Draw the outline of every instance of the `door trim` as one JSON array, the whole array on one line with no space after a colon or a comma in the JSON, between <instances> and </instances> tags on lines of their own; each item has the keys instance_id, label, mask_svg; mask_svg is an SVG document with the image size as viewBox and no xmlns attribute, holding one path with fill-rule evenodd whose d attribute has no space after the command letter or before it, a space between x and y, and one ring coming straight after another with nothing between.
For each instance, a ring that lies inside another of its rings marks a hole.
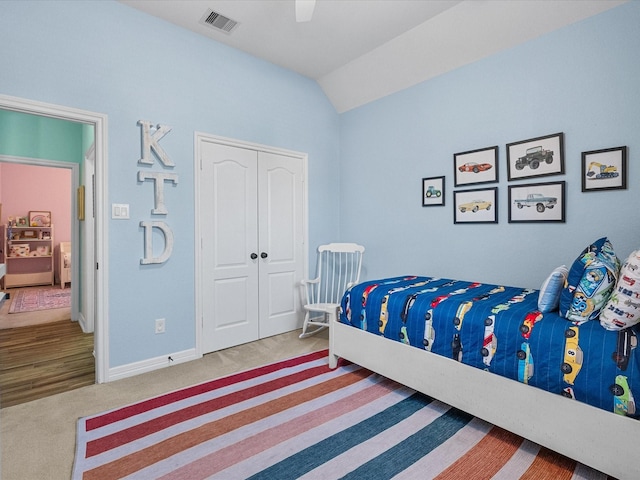
<instances>
[{"instance_id":1,"label":"door trim","mask_svg":"<svg viewBox=\"0 0 640 480\"><path fill-rule=\"evenodd\" d=\"M201 211L200 199L201 183L201 142L206 141L222 145L297 158L303 162L303 217L304 270L303 274L304 278L308 278L308 187L308 154L276 147L224 137L196 131L194 135L194 250L195 264L194 262L195 307L196 356L203 356L202 334L203 328L202 285L204 269L201 262L202 253L201 227L199 222Z\"/></svg>"},{"instance_id":2,"label":"door trim","mask_svg":"<svg viewBox=\"0 0 640 480\"><path fill-rule=\"evenodd\" d=\"M109 381L108 294L108 251L107 247L108 231L108 216L104 213L108 212L107 198L108 184L107 166L108 161L107 150L107 143L108 124L106 115L59 105L0 94L0 108L30 114L54 118L92 125L95 133L96 180L95 185L95 227L94 236L96 271L92 262L82 262L86 267L84 274L95 274L95 321L94 342L96 365L96 383L102 383ZM74 219L73 230L76 235L78 226Z\"/></svg>"}]
</instances>

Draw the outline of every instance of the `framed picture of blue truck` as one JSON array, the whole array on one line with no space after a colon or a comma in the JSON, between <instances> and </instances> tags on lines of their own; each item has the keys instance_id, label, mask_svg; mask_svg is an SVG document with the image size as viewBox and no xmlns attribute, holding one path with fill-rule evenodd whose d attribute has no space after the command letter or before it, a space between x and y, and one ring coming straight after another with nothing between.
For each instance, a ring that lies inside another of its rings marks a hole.
<instances>
[{"instance_id":1,"label":"framed picture of blue truck","mask_svg":"<svg viewBox=\"0 0 640 480\"><path fill-rule=\"evenodd\" d=\"M445 176L440 176L437 177L422 178L422 206L445 206Z\"/></svg>"},{"instance_id":2,"label":"framed picture of blue truck","mask_svg":"<svg viewBox=\"0 0 640 480\"><path fill-rule=\"evenodd\" d=\"M565 222L565 181L557 182L517 185L509 186L508 196L509 200L509 223L524 222Z\"/></svg>"},{"instance_id":3,"label":"framed picture of blue truck","mask_svg":"<svg viewBox=\"0 0 640 480\"><path fill-rule=\"evenodd\" d=\"M582 192L615 189L627 189L627 174L626 170L627 154L627 146L617 147L592 151L582 152Z\"/></svg>"},{"instance_id":4,"label":"framed picture of blue truck","mask_svg":"<svg viewBox=\"0 0 640 480\"><path fill-rule=\"evenodd\" d=\"M506 145L507 153L507 161L508 179L509 181L542 176L564 174L564 136L562 132L554 134L511 143Z\"/></svg>"}]
</instances>

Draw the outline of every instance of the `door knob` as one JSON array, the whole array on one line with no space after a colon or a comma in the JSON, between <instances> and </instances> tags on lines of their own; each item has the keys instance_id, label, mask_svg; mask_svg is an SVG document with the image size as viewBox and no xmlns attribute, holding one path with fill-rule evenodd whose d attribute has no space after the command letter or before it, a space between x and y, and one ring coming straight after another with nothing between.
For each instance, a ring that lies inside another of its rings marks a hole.
<instances>
[{"instance_id":1,"label":"door knob","mask_svg":"<svg viewBox=\"0 0 640 480\"><path fill-rule=\"evenodd\" d=\"M262 259L264 259L268 257L268 254L266 252L262 252L260 256L261 256Z\"/></svg>"},{"instance_id":2,"label":"door knob","mask_svg":"<svg viewBox=\"0 0 640 480\"><path fill-rule=\"evenodd\" d=\"M251 253L250 258L253 260L257 259L258 257L259 256L255 253Z\"/></svg>"}]
</instances>

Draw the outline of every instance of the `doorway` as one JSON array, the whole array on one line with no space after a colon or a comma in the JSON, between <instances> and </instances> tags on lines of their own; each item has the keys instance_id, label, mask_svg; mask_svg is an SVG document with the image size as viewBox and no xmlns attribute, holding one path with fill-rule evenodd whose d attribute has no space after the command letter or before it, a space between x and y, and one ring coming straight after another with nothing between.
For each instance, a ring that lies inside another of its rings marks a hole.
<instances>
[{"instance_id":1,"label":"doorway","mask_svg":"<svg viewBox=\"0 0 640 480\"><path fill-rule=\"evenodd\" d=\"M69 121L85 125L92 129L94 137L95 172L91 172L91 183L86 184L86 170L82 176L85 187L86 197L85 206L90 205L94 207L91 212L94 228L84 232L86 238L79 242L80 231L77 198L72 196L73 213L72 218L72 243L76 245L83 243L86 247L82 252L82 259L78 250L74 249L75 261L72 260L74 278L78 279L78 297L82 298L87 289L81 285L85 282L89 282L93 288L93 298L87 299L90 306L86 311L78 313L94 320L95 381L100 384L108 380L108 344L106 319L108 318L107 305L107 285L108 265L105 244L107 236L106 209L106 188L107 176L106 153L107 121L106 115L14 97L0 95L0 109L32 115ZM74 187L79 185L80 179L77 177ZM77 306L86 304L76 301Z\"/></svg>"}]
</instances>

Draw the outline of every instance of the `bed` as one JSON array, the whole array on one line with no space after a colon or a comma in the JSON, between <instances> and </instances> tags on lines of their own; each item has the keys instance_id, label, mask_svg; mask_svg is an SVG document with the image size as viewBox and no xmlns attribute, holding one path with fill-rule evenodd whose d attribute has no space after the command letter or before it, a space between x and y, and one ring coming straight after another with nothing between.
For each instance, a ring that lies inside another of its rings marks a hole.
<instances>
[{"instance_id":1,"label":"bed","mask_svg":"<svg viewBox=\"0 0 640 480\"><path fill-rule=\"evenodd\" d=\"M637 326L614 330L606 330L597 319L566 320L566 312L541 310L539 290L458 280L420 276L402 276L362 282L350 288L345 294L330 327L330 366L335 367L340 357L353 362L617 478L640 478L640 463L636 458L636 441L640 441L640 424L632 392L640 387L640 359L636 349L639 330ZM617 277L610 279L611 289L618 288Z\"/></svg>"}]
</instances>

